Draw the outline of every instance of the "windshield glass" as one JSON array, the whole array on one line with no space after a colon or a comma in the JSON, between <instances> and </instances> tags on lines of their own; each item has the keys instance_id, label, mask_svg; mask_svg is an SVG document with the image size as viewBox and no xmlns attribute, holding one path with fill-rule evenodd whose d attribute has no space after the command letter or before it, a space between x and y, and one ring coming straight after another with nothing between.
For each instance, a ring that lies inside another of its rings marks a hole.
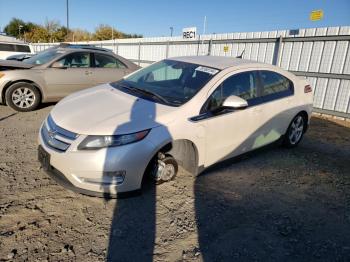
<instances>
[{"instance_id":1,"label":"windshield glass","mask_svg":"<svg viewBox=\"0 0 350 262\"><path fill-rule=\"evenodd\" d=\"M28 59L24 60L23 62L28 64L37 65L41 65L46 63L49 62L56 57L57 57L63 53L64 53L64 51L55 49L56 50L49 50L41 52Z\"/></svg>"},{"instance_id":2,"label":"windshield glass","mask_svg":"<svg viewBox=\"0 0 350 262\"><path fill-rule=\"evenodd\" d=\"M129 92L133 90L145 96L154 98L153 100L173 106L180 106L189 100L214 76L219 70L194 64L179 61L169 60L163 60L145 68L120 81L113 83L112 86L119 88L128 88Z\"/></svg>"}]
</instances>

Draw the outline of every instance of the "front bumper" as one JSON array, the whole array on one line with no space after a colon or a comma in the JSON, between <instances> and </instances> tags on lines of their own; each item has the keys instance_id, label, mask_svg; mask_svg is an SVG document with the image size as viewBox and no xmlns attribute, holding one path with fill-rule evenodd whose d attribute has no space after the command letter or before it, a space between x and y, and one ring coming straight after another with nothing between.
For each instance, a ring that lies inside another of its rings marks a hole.
<instances>
[{"instance_id":1,"label":"front bumper","mask_svg":"<svg viewBox=\"0 0 350 262\"><path fill-rule=\"evenodd\" d=\"M80 143L86 136L82 135L72 142L66 151L62 152L51 147L44 138L41 131L38 139L39 145L49 156L49 162L46 167L46 172L62 185L67 188L77 192L89 195L105 197L114 197L129 192L136 192L141 189L143 176L147 166L153 156L155 149L154 145L150 142L146 138L138 142L118 147L114 147L95 150L78 150L77 148ZM123 178L122 182L114 177L114 173L118 175L122 174Z\"/></svg>"},{"instance_id":2,"label":"front bumper","mask_svg":"<svg viewBox=\"0 0 350 262\"><path fill-rule=\"evenodd\" d=\"M103 192L104 193L89 190L82 188L76 186L71 183L61 172L54 168L54 167L50 166L50 168L45 170L46 173L59 184L67 189L68 189L77 193L78 193L90 196L108 198L112 198L129 197L133 196L138 195L142 192L140 189L132 191L124 192L120 192L116 194L112 194Z\"/></svg>"}]
</instances>

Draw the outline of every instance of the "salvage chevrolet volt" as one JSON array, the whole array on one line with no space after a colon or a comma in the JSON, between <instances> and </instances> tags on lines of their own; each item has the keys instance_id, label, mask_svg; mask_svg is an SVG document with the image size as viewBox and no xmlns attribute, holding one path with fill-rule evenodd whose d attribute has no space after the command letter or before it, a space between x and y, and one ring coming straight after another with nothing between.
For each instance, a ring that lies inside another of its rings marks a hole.
<instances>
[{"instance_id":1,"label":"salvage chevrolet volt","mask_svg":"<svg viewBox=\"0 0 350 262\"><path fill-rule=\"evenodd\" d=\"M312 108L312 88L305 80L274 66L236 58L205 56L166 59L139 70L116 82L105 84L71 94L59 102L52 110L40 128L39 139L38 156L44 170L68 188L90 195L108 196L112 197L122 193L141 190L144 176L151 176L157 184L174 179L179 166L195 175L217 162L248 152L279 140L287 147L294 147L300 142L309 124Z\"/></svg>"}]
</instances>

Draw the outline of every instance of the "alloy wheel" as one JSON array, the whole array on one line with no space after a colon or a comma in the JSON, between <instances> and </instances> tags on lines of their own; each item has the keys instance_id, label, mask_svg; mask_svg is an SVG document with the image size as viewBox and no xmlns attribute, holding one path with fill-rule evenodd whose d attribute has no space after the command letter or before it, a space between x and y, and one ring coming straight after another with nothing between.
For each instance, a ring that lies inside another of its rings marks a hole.
<instances>
[{"instance_id":1,"label":"alloy wheel","mask_svg":"<svg viewBox=\"0 0 350 262\"><path fill-rule=\"evenodd\" d=\"M304 120L302 116L300 115L296 117L295 118L291 125L288 137L289 137L290 144L294 145L298 143L300 140L302 136L304 129Z\"/></svg>"},{"instance_id":2,"label":"alloy wheel","mask_svg":"<svg viewBox=\"0 0 350 262\"><path fill-rule=\"evenodd\" d=\"M28 108L32 106L35 102L35 97L36 99L34 92L30 89L26 87L19 87L13 91L11 98L14 105L20 108Z\"/></svg>"}]
</instances>

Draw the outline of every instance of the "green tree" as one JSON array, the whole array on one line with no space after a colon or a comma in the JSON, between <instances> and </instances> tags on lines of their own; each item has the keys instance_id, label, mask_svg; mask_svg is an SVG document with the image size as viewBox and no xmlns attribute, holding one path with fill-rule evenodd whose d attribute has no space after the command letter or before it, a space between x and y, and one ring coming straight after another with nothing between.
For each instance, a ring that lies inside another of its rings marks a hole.
<instances>
[{"instance_id":1,"label":"green tree","mask_svg":"<svg viewBox=\"0 0 350 262\"><path fill-rule=\"evenodd\" d=\"M132 34L127 34L120 31L108 25L104 25L102 24L98 27L97 27L93 36L93 40L108 40L112 39L112 36L114 39L127 38L131 38L142 37L142 35Z\"/></svg>"},{"instance_id":2,"label":"green tree","mask_svg":"<svg viewBox=\"0 0 350 262\"><path fill-rule=\"evenodd\" d=\"M117 30L109 25L102 25L98 26L92 35L88 31L79 29L69 30L69 33L66 27L60 25L59 21L55 20L50 20L46 19L43 25L39 25L31 22L27 22L27 23L20 19L16 18L12 18L10 22L5 26L4 30L6 34L19 38L23 38L27 41L32 42L52 42L75 41L105 40L113 39L112 37L116 39L121 38L131 38L142 37L142 35L132 34L127 34Z\"/></svg>"},{"instance_id":3,"label":"green tree","mask_svg":"<svg viewBox=\"0 0 350 262\"><path fill-rule=\"evenodd\" d=\"M66 41L75 41L73 42L80 41L90 41L92 36L91 35L88 31L79 29L72 29L74 30L70 30L69 34L66 39Z\"/></svg>"},{"instance_id":4,"label":"green tree","mask_svg":"<svg viewBox=\"0 0 350 262\"><path fill-rule=\"evenodd\" d=\"M41 26L38 26L34 28L29 32L25 33L25 37L27 41L32 42L50 42L50 36L48 32L45 28Z\"/></svg>"},{"instance_id":5,"label":"green tree","mask_svg":"<svg viewBox=\"0 0 350 262\"><path fill-rule=\"evenodd\" d=\"M54 42L60 42L67 41L68 32L66 27L63 26L57 29L57 30L53 32L52 37Z\"/></svg>"},{"instance_id":6,"label":"green tree","mask_svg":"<svg viewBox=\"0 0 350 262\"><path fill-rule=\"evenodd\" d=\"M44 24L44 28L49 36L49 41L47 42L60 42L64 41L67 35L67 30L66 28L61 26L58 20L50 20L46 19Z\"/></svg>"},{"instance_id":7,"label":"green tree","mask_svg":"<svg viewBox=\"0 0 350 262\"><path fill-rule=\"evenodd\" d=\"M26 23L22 20L17 18L12 18L10 22L5 26L4 31L7 35L13 36L17 38L19 38L20 34L23 35L24 32L27 32L25 31L26 27Z\"/></svg>"},{"instance_id":8,"label":"green tree","mask_svg":"<svg viewBox=\"0 0 350 262\"><path fill-rule=\"evenodd\" d=\"M108 40L112 39L112 34L113 36L113 38L120 38L121 35L119 31L116 30L110 26L101 24L101 25L97 27L93 36L93 39L96 40ZM113 30L113 34L112 32Z\"/></svg>"}]
</instances>

